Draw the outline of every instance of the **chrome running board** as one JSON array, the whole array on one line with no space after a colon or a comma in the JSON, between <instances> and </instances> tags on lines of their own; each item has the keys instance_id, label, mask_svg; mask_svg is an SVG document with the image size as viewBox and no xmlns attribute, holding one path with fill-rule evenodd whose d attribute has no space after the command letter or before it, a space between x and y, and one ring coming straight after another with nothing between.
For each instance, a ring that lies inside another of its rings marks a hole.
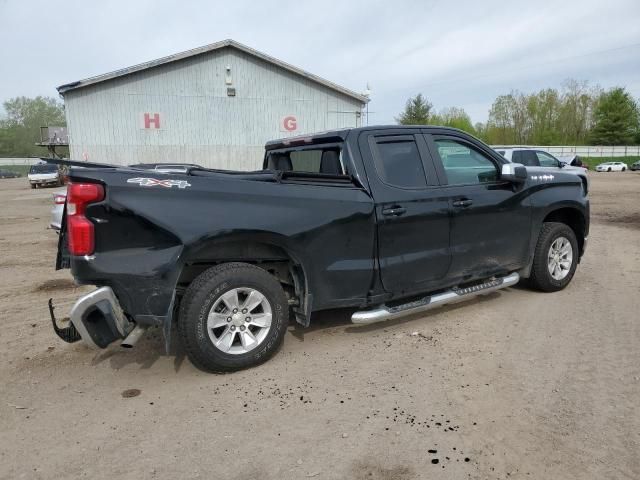
<instances>
[{"instance_id":1,"label":"chrome running board","mask_svg":"<svg viewBox=\"0 0 640 480\"><path fill-rule=\"evenodd\" d=\"M463 288L456 288L401 305L393 307L382 306L376 309L356 312L351 317L352 323L359 324L369 324L394 319L428 310L438 306L455 303L494 291L514 285L520 280L520 276L515 272L503 277L495 278L484 283Z\"/></svg>"}]
</instances>

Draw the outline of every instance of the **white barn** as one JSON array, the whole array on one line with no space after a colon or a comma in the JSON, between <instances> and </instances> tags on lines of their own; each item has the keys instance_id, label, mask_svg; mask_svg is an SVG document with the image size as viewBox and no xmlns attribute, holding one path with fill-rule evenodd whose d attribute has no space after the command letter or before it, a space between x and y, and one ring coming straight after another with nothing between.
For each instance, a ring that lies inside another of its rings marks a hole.
<instances>
[{"instance_id":1,"label":"white barn","mask_svg":"<svg viewBox=\"0 0 640 480\"><path fill-rule=\"evenodd\" d=\"M118 164L169 162L199 164L206 167L248 170L260 168L265 142L271 139L338 128L361 126L366 97L231 40L220 42L113 72L60 86L58 90L64 99L69 138L71 159Z\"/></svg>"}]
</instances>

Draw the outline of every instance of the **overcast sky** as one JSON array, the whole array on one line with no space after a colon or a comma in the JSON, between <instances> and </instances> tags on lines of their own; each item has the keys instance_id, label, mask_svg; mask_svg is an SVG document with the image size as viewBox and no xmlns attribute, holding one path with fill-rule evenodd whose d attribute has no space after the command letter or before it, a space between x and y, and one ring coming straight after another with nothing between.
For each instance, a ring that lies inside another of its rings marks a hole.
<instances>
[{"instance_id":1,"label":"overcast sky","mask_svg":"<svg viewBox=\"0 0 640 480\"><path fill-rule=\"evenodd\" d=\"M606 87L625 86L636 98L640 98L640 0L516 1L461 0L387 1L284 1L130 0L124 1L0 0L0 101L16 96L57 95L55 86L228 38L235 40L361 93L368 83L372 88L371 123L392 123L408 97L421 91L438 109L449 106L463 107L475 121L484 121L494 97L513 89L531 92L544 87L557 87L570 77Z\"/></svg>"}]
</instances>

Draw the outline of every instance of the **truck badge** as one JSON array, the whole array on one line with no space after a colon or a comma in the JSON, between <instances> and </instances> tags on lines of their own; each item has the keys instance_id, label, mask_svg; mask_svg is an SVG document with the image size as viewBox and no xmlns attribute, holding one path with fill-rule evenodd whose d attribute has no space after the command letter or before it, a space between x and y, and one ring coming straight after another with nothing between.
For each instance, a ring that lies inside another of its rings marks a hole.
<instances>
[{"instance_id":1,"label":"truck badge","mask_svg":"<svg viewBox=\"0 0 640 480\"><path fill-rule=\"evenodd\" d=\"M159 186L169 188L176 186L180 189L184 189L191 186L191 184L184 180L164 179L157 179L145 177L138 177L134 178L127 179L127 183L138 183L140 186L147 187Z\"/></svg>"},{"instance_id":2,"label":"truck badge","mask_svg":"<svg viewBox=\"0 0 640 480\"><path fill-rule=\"evenodd\" d=\"M554 179L555 178L554 175L546 174L542 175L532 175L531 178L534 181L550 181Z\"/></svg>"}]
</instances>

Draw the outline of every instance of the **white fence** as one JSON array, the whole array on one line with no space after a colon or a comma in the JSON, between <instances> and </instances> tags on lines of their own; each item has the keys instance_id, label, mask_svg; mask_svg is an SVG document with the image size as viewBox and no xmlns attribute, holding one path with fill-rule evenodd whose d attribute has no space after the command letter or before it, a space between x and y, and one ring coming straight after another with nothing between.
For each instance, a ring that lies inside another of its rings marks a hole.
<instances>
[{"instance_id":1,"label":"white fence","mask_svg":"<svg viewBox=\"0 0 640 480\"><path fill-rule=\"evenodd\" d=\"M531 148L546 151L557 157L566 157L574 155L578 155L582 157L640 157L640 146L546 146L524 145L494 145L491 147L495 149L506 148ZM0 165L30 165L39 162L39 158L32 157L24 158L4 158L0 157Z\"/></svg>"},{"instance_id":2,"label":"white fence","mask_svg":"<svg viewBox=\"0 0 640 480\"><path fill-rule=\"evenodd\" d=\"M0 165L31 165L39 162L41 160L38 158L4 158L0 157Z\"/></svg>"},{"instance_id":3,"label":"white fence","mask_svg":"<svg viewBox=\"0 0 640 480\"><path fill-rule=\"evenodd\" d=\"M546 151L558 157L576 155L583 157L626 157L624 156L636 157L640 156L640 146L543 146L521 145L503 145L497 146L495 145L491 147L495 149L504 148L531 148Z\"/></svg>"}]
</instances>

